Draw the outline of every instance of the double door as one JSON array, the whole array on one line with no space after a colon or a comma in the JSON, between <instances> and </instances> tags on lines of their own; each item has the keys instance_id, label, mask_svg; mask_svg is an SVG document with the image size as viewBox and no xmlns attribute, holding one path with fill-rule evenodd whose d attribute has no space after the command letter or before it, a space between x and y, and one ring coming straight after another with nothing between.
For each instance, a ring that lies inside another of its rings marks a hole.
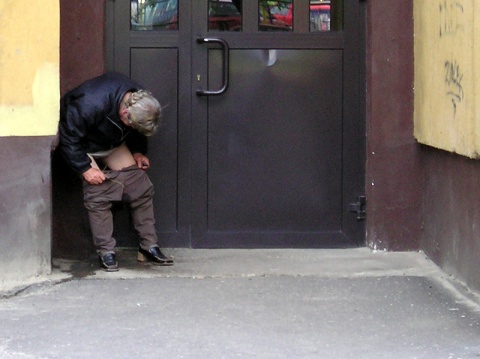
<instances>
[{"instance_id":1,"label":"double door","mask_svg":"<svg viewBox=\"0 0 480 359\"><path fill-rule=\"evenodd\" d=\"M364 226L357 202L364 189L364 113L363 62L364 56L362 10L360 0L315 1L199 0L107 1L107 66L109 70L126 73L153 92L163 106L165 125L149 142L149 154L152 164L149 174L156 188L155 201L157 229L163 246L209 247L265 248L270 247L336 247L362 245L365 238ZM116 214L117 241L124 246L135 246L136 242L126 209L119 209Z\"/></svg>"}]
</instances>

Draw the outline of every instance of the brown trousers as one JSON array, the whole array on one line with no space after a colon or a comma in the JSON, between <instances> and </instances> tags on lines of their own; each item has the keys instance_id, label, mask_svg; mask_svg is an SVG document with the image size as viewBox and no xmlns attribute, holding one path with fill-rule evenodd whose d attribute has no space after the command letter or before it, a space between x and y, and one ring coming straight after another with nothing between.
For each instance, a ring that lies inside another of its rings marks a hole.
<instances>
[{"instance_id":1,"label":"brown trousers","mask_svg":"<svg viewBox=\"0 0 480 359\"><path fill-rule=\"evenodd\" d=\"M111 210L112 202L121 201L129 203L132 213L133 224L140 237L140 246L144 249L148 250L153 246L158 244L158 240L155 229L155 223L153 205L153 185L144 170L138 169L137 165L133 165L117 171L104 171L107 178L106 181L99 185L91 185L84 181L83 191L84 193L84 205L88 212L89 219L95 247L98 253L103 254L114 251L116 245L116 241L113 237L113 216Z\"/></svg>"}]
</instances>

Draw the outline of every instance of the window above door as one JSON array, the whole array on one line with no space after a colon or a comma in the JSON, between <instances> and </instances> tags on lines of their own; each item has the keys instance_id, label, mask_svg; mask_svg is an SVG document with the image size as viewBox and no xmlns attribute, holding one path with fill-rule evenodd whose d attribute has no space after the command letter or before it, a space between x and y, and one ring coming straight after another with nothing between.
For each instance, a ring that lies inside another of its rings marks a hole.
<instances>
[{"instance_id":1,"label":"window above door","mask_svg":"<svg viewBox=\"0 0 480 359\"><path fill-rule=\"evenodd\" d=\"M278 1L258 0L256 6L257 10L249 13L258 18L254 21L258 24L257 32L304 32L319 33L343 30L343 0L282 0ZM130 28L134 31L174 31L179 29L179 0L131 0ZM245 6L244 5L245 0L208 0L208 7L204 10L208 12L208 31L226 31L239 32L243 31Z\"/></svg>"}]
</instances>

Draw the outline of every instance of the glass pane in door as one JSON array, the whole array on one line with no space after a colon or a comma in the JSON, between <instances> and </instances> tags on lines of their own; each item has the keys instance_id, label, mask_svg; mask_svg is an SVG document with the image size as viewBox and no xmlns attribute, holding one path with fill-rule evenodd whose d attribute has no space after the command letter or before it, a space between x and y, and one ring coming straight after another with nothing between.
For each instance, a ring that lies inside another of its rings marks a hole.
<instances>
[{"instance_id":1,"label":"glass pane in door","mask_svg":"<svg viewBox=\"0 0 480 359\"><path fill-rule=\"evenodd\" d=\"M272 1L264 0L259 0L259 31L286 31L290 32L293 31L293 0Z\"/></svg>"},{"instance_id":2,"label":"glass pane in door","mask_svg":"<svg viewBox=\"0 0 480 359\"><path fill-rule=\"evenodd\" d=\"M131 26L131 30L139 31L176 30L178 29L178 0L131 0L130 20Z\"/></svg>"},{"instance_id":3,"label":"glass pane in door","mask_svg":"<svg viewBox=\"0 0 480 359\"><path fill-rule=\"evenodd\" d=\"M310 0L310 32L318 32L339 31L343 30L343 0Z\"/></svg>"},{"instance_id":4,"label":"glass pane in door","mask_svg":"<svg viewBox=\"0 0 480 359\"><path fill-rule=\"evenodd\" d=\"M242 31L242 0L209 0L209 13L208 11L209 19L208 28L209 30L228 31Z\"/></svg>"}]
</instances>

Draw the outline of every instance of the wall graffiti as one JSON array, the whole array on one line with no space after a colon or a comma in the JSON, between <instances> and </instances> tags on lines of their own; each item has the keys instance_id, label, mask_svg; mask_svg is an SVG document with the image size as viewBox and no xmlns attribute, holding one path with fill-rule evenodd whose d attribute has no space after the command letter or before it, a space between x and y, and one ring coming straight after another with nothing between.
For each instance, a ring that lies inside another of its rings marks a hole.
<instances>
[{"instance_id":1,"label":"wall graffiti","mask_svg":"<svg viewBox=\"0 0 480 359\"><path fill-rule=\"evenodd\" d=\"M464 28L463 23L463 19L464 7L462 1L458 0L444 0L439 3L440 21L440 31L439 33L440 37L451 35L455 36L459 30L461 30Z\"/></svg>"},{"instance_id":2,"label":"wall graffiti","mask_svg":"<svg viewBox=\"0 0 480 359\"><path fill-rule=\"evenodd\" d=\"M441 0L439 4L440 22L440 30L439 35L440 39L447 36L455 38L463 35L465 27L464 26L464 6L462 0ZM453 108L453 116L456 117L457 107L463 100L465 96L462 84L463 76L460 66L457 60L445 60L444 63L445 72L446 96L451 101Z\"/></svg>"},{"instance_id":3,"label":"wall graffiti","mask_svg":"<svg viewBox=\"0 0 480 359\"><path fill-rule=\"evenodd\" d=\"M463 74L457 61L453 60L454 61L445 61L445 83L447 86L447 90L446 94L451 100L453 106L454 112L454 117L456 114L457 105L463 101L464 97L464 91L462 86Z\"/></svg>"}]
</instances>

